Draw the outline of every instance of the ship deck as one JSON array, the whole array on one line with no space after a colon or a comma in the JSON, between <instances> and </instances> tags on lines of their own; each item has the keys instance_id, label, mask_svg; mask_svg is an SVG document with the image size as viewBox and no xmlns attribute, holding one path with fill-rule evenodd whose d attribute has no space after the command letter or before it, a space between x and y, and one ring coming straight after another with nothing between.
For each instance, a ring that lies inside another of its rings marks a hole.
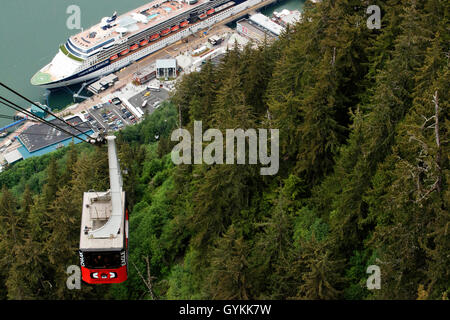
<instances>
[{"instance_id":1,"label":"ship deck","mask_svg":"<svg viewBox=\"0 0 450 320\"><path fill-rule=\"evenodd\" d=\"M177 0L155 0L127 13L117 17L115 21L110 24L114 27L103 31L101 22L98 24L70 38L72 42L84 50L88 50L119 35L116 29L120 27L128 29L127 37L131 36L151 27L159 24L171 18L179 15L189 10L207 2L209 0L200 0L195 4L191 5ZM136 22L136 19L141 20Z\"/></svg>"}]
</instances>

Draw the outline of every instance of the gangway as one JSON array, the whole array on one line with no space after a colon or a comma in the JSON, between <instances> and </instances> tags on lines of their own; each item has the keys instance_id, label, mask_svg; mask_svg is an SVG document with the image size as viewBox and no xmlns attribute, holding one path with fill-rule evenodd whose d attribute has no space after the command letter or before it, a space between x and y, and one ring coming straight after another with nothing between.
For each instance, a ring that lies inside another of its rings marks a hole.
<instances>
[{"instance_id":1,"label":"gangway","mask_svg":"<svg viewBox=\"0 0 450 320\"><path fill-rule=\"evenodd\" d=\"M16 126L17 126L22 123L28 119L28 117L26 117L21 119L20 119L4 127L0 128L0 133L5 131Z\"/></svg>"},{"instance_id":2,"label":"gangway","mask_svg":"<svg viewBox=\"0 0 450 320\"><path fill-rule=\"evenodd\" d=\"M86 100L90 98L85 96L80 95L80 94L86 87L95 82L100 78L98 77L83 83L81 87L80 88L77 93L73 93L73 98L75 103L75 99L77 98Z\"/></svg>"}]
</instances>

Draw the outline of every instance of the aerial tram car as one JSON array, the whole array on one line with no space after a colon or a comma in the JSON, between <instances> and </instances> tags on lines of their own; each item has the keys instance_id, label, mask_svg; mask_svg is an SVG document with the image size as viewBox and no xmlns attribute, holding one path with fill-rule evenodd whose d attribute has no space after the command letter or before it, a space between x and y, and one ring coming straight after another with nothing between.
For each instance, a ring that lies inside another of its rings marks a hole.
<instances>
[{"instance_id":1,"label":"aerial tram car","mask_svg":"<svg viewBox=\"0 0 450 320\"><path fill-rule=\"evenodd\" d=\"M81 223L79 254L82 278L83 281L89 284L103 284L120 283L127 280L128 268L127 264L128 256L128 212L126 208L126 204L125 193L122 189L122 178L116 150L115 139L115 135L106 137L108 145L108 153L110 184L110 190L102 192L98 192L92 191L84 193Z\"/></svg>"}]
</instances>

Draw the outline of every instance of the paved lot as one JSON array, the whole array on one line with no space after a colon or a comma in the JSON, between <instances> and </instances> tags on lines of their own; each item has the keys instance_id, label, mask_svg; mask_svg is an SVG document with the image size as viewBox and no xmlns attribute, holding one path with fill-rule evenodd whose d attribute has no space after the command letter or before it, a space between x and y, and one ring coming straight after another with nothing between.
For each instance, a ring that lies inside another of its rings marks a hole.
<instances>
[{"instance_id":1,"label":"paved lot","mask_svg":"<svg viewBox=\"0 0 450 320\"><path fill-rule=\"evenodd\" d=\"M94 106L89 109L87 119L93 126L97 131L101 130L110 131L108 130L116 131L121 129L129 125L136 123L136 119L124 104L120 104L116 105L111 103L105 103Z\"/></svg>"},{"instance_id":2,"label":"paved lot","mask_svg":"<svg viewBox=\"0 0 450 320\"><path fill-rule=\"evenodd\" d=\"M159 107L161 103L169 98L169 92L163 88L161 88L160 91L145 90L135 95L127 100L136 108L141 108L144 113L149 114L153 113ZM145 107L142 107L145 100L147 103Z\"/></svg>"}]
</instances>

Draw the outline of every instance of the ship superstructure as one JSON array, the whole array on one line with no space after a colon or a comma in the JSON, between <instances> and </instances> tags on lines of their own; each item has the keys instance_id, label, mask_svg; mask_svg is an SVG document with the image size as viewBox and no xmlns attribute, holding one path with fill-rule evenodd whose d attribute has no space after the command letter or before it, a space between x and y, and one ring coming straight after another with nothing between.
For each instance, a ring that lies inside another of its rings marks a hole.
<instances>
[{"instance_id":1,"label":"ship superstructure","mask_svg":"<svg viewBox=\"0 0 450 320\"><path fill-rule=\"evenodd\" d=\"M118 70L203 28L208 27L230 16L264 0L250 0L246 1L238 0L231 1L227 0L156 0L120 16L115 13L108 17L104 17L98 24L71 37L61 46L52 61L33 76L30 82L34 85L50 89L70 85L99 77Z\"/></svg>"}]
</instances>

